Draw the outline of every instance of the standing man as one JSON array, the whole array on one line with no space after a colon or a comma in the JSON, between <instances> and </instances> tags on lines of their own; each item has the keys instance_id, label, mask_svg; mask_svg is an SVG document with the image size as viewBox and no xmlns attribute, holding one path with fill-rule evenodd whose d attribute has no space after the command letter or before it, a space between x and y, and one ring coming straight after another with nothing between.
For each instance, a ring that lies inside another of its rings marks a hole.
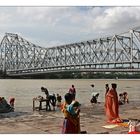
<instances>
[{"instance_id":1,"label":"standing man","mask_svg":"<svg viewBox=\"0 0 140 140\"><path fill-rule=\"evenodd\" d=\"M107 122L112 123L117 123L122 122L120 118L119 117L119 110L118 97L116 89L117 88L117 84L113 83L112 84L112 88L107 92L105 102L105 109L107 120Z\"/></svg>"},{"instance_id":2,"label":"standing man","mask_svg":"<svg viewBox=\"0 0 140 140\"><path fill-rule=\"evenodd\" d=\"M73 98L74 101L75 99L76 94L76 90L73 84L69 90L69 93L72 94Z\"/></svg>"},{"instance_id":3,"label":"standing man","mask_svg":"<svg viewBox=\"0 0 140 140\"><path fill-rule=\"evenodd\" d=\"M50 109L49 110L51 111L50 101L50 97L48 96L50 96L47 88L41 87L41 91L45 93L46 97L46 110ZM40 103L40 107L38 108L41 108L41 101Z\"/></svg>"}]
</instances>

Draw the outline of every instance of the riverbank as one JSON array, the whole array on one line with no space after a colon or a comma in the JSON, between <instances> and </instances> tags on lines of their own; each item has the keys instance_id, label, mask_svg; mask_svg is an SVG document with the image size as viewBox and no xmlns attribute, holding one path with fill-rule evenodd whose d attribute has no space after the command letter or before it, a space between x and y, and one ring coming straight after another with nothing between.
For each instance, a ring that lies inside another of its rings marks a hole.
<instances>
[{"instance_id":1,"label":"riverbank","mask_svg":"<svg viewBox=\"0 0 140 140\"><path fill-rule=\"evenodd\" d=\"M59 110L55 110L57 111L51 111L45 112L47 111L43 111L37 112L39 111L29 112L16 112L18 111L7 113L1 113L0 116L0 133L3 134L60 134L61 132L62 125L63 121L63 113ZM81 108L81 116L80 114L81 130L83 131L87 131L88 134L127 134L128 132L128 127L120 126L118 126L114 128L104 128L103 126L107 125L106 120L106 118L104 114L104 105L103 103L92 106L90 105L92 104L82 105ZM120 117L123 119L133 118L140 119L140 103L138 102L129 102L131 103L121 106L120 107Z\"/></svg>"}]
</instances>

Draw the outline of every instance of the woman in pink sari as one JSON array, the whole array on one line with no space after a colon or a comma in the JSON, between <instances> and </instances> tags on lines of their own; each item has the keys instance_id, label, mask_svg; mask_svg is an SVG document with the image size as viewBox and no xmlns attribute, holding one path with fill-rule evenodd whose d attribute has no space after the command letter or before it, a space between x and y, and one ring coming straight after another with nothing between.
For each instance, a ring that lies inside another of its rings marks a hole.
<instances>
[{"instance_id":1,"label":"woman in pink sari","mask_svg":"<svg viewBox=\"0 0 140 140\"><path fill-rule=\"evenodd\" d=\"M117 86L114 82L112 85L112 87L107 93L105 99L105 109L107 120L107 122L112 123L117 123L122 122L120 118L119 117L119 110L118 97L117 92L116 90Z\"/></svg>"}]
</instances>

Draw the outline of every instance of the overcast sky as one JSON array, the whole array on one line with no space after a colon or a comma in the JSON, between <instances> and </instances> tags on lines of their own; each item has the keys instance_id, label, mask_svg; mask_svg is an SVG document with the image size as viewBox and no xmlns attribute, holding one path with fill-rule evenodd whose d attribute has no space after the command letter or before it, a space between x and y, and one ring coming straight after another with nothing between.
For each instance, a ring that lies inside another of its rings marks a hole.
<instances>
[{"instance_id":1,"label":"overcast sky","mask_svg":"<svg viewBox=\"0 0 140 140\"><path fill-rule=\"evenodd\" d=\"M18 34L27 40L35 44L39 45L43 47L50 47L60 45L93 39L110 35L112 35L127 31L131 28L138 26L140 26L140 7L0 7L0 41L6 32L14 33Z\"/></svg>"}]
</instances>

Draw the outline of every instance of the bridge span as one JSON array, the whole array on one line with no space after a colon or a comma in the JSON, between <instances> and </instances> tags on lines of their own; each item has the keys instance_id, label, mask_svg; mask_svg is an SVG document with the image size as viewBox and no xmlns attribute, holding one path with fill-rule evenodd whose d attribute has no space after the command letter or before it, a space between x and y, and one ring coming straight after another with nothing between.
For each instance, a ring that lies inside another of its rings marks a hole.
<instances>
[{"instance_id":1,"label":"bridge span","mask_svg":"<svg viewBox=\"0 0 140 140\"><path fill-rule=\"evenodd\" d=\"M31 75L58 72L73 71L73 72L77 71L82 72L140 72L140 30L136 29L132 29L127 32L122 34L112 36L90 40L74 43L64 45L48 48L44 48L34 44L28 41L16 34L6 33L2 40L0 44L0 70L5 71L7 75L12 76Z\"/></svg>"}]
</instances>

